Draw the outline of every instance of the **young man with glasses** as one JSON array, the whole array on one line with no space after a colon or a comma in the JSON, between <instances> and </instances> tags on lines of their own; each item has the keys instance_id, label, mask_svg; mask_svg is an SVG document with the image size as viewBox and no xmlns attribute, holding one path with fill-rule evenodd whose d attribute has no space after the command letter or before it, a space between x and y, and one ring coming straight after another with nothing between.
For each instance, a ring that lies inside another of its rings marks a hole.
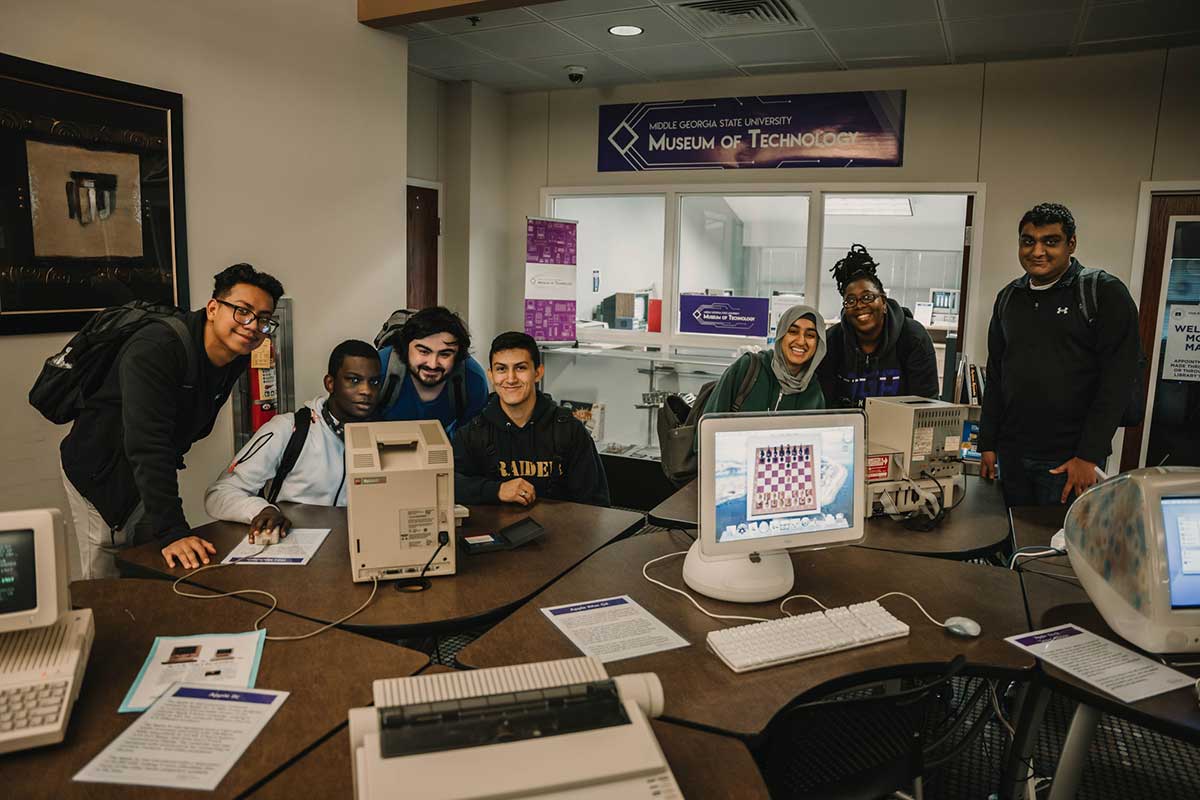
<instances>
[{"instance_id":1,"label":"young man with glasses","mask_svg":"<svg viewBox=\"0 0 1200 800\"><path fill-rule=\"evenodd\" d=\"M279 327L272 314L284 290L279 281L247 264L236 264L216 274L213 295L204 308L188 313L185 322L200 363L195 386L187 385L189 370L188 355L182 339L167 325L147 324L138 329L123 346L101 387L87 401L60 447L63 476L81 559L82 579L116 577L114 551L137 541L157 540L169 568L177 563L190 569L208 562L216 548L193 534L183 512L176 474L192 444L208 435L235 382L248 365L249 354Z\"/></svg>"},{"instance_id":2,"label":"young man with glasses","mask_svg":"<svg viewBox=\"0 0 1200 800\"><path fill-rule=\"evenodd\" d=\"M1018 258L1025 272L998 293L988 331L988 361L979 437L982 477L999 478L1007 506L1063 504L1098 481L1096 469L1107 461L1116 429L1121 423L1139 374L1138 311L1126 286L1117 278L1101 270L1086 269L1075 259L1077 223L1066 206L1045 202L1025 213L1019 223Z\"/></svg>"},{"instance_id":3,"label":"young man with glasses","mask_svg":"<svg viewBox=\"0 0 1200 800\"><path fill-rule=\"evenodd\" d=\"M940 394L935 350L929 334L907 309L888 297L877 274L878 265L862 245L855 243L845 257L837 262L831 270L843 301L842 319L828 330L828 354L818 368L827 406L833 408L862 407L868 397L915 395L934 398Z\"/></svg>"},{"instance_id":4,"label":"young man with glasses","mask_svg":"<svg viewBox=\"0 0 1200 800\"><path fill-rule=\"evenodd\" d=\"M253 544L258 534L276 530L281 538L286 537L292 523L274 502L278 501L323 506L347 506L348 500L344 451L344 425L369 420L374 416L380 388L380 365L374 346L362 341L350 339L337 345L330 355L324 385L327 396L314 399L293 414L278 414L262 426L205 493L205 509L215 519L250 524L249 539ZM283 475L280 470L297 432L303 437L295 442L300 449L294 453ZM278 481L267 497L260 496L268 481Z\"/></svg>"}]
</instances>

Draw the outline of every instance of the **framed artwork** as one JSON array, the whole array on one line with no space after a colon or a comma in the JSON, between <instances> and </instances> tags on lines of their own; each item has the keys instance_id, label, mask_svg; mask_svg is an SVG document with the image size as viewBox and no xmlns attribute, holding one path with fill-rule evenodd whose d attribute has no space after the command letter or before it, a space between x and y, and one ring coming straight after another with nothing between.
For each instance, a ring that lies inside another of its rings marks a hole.
<instances>
[{"instance_id":1,"label":"framed artwork","mask_svg":"<svg viewBox=\"0 0 1200 800\"><path fill-rule=\"evenodd\" d=\"M98 309L138 299L189 307L184 195L182 95L117 81L0 54L0 335L75 331Z\"/></svg>"}]
</instances>

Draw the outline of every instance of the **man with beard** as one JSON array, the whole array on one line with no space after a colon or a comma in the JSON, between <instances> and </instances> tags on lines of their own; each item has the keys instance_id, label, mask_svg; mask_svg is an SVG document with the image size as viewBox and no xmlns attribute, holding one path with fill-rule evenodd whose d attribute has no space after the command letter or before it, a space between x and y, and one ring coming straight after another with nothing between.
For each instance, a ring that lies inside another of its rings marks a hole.
<instances>
[{"instance_id":1,"label":"man with beard","mask_svg":"<svg viewBox=\"0 0 1200 800\"><path fill-rule=\"evenodd\" d=\"M395 345L395 359L392 345L378 351L386 381L380 399L380 418L387 421L436 419L441 422L448 435L452 435L456 428L477 416L483 410L488 394L485 371L469 354L470 336L462 319L449 309L438 306L421 310L405 322ZM397 370L395 361L404 368Z\"/></svg>"}]
</instances>

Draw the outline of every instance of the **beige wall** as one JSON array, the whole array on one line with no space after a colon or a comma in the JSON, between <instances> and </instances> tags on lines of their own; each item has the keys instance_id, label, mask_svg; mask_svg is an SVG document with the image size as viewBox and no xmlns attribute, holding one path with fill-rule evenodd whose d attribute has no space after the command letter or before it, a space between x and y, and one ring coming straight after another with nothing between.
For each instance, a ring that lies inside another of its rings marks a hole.
<instances>
[{"instance_id":1,"label":"beige wall","mask_svg":"<svg viewBox=\"0 0 1200 800\"><path fill-rule=\"evenodd\" d=\"M184 97L187 215L192 306L210 296L212 275L232 262L248 261L280 278L296 303L297 398L306 399L319 392L329 350L344 337L371 339L385 315L403 303L405 291L405 221L407 40L357 24L354 0L223 0L165 5L151 0L122 0L101 4L78 1L5 2L0 30L0 51L89 73L180 92ZM0 358L10 379L0 395L0 508L63 504L58 477L57 444L66 430L43 423L24 398L41 361L67 339L64 335L0 338ZM231 417L226 409L209 439L194 446L180 480L187 513L193 524L203 522L202 491L232 456Z\"/></svg>"},{"instance_id":2,"label":"beige wall","mask_svg":"<svg viewBox=\"0 0 1200 800\"><path fill-rule=\"evenodd\" d=\"M408 75L407 166L409 177L434 182L442 181L441 142L445 120L445 84L435 79L410 71Z\"/></svg>"},{"instance_id":3,"label":"beige wall","mask_svg":"<svg viewBox=\"0 0 1200 800\"><path fill-rule=\"evenodd\" d=\"M517 95L509 101L512 178L510 187L511 281L522 259L521 221L525 215L542 213L537 188L541 186L621 186L668 183L883 182L985 182L986 205L975 243L982 247L983 277L977 290L985 309L1005 282L1019 273L1013 252L1014 228L1023 211L1041 200L1063 201L1078 218L1081 259L1128 279L1140 181L1200 179L1200 149L1194 144L1200 124L1196 85L1200 85L1200 47L1053 60L742 78ZM596 172L597 109L600 104L735 95L834 91L869 89L907 89L904 165L900 168L612 173ZM972 314L966 348L982 359L989 312Z\"/></svg>"}]
</instances>

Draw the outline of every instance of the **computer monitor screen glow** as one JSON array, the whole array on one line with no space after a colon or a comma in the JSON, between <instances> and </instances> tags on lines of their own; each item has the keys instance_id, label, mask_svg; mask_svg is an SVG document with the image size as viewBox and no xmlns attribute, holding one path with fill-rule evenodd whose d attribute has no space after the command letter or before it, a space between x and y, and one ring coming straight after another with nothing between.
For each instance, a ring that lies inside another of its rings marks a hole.
<instances>
[{"instance_id":1,"label":"computer monitor screen glow","mask_svg":"<svg viewBox=\"0 0 1200 800\"><path fill-rule=\"evenodd\" d=\"M1163 496L1161 503L1166 546L1170 599L1172 608L1200 608L1200 496Z\"/></svg>"},{"instance_id":2,"label":"computer monitor screen glow","mask_svg":"<svg viewBox=\"0 0 1200 800\"><path fill-rule=\"evenodd\" d=\"M701 479L710 481L711 491L701 490L701 550L708 555L825 546L856 541L863 536L864 417L858 412L795 413L791 414L710 415L702 421Z\"/></svg>"},{"instance_id":3,"label":"computer monitor screen glow","mask_svg":"<svg viewBox=\"0 0 1200 800\"><path fill-rule=\"evenodd\" d=\"M0 531L0 616L33 611L37 606L37 590L34 531L30 529Z\"/></svg>"}]
</instances>

